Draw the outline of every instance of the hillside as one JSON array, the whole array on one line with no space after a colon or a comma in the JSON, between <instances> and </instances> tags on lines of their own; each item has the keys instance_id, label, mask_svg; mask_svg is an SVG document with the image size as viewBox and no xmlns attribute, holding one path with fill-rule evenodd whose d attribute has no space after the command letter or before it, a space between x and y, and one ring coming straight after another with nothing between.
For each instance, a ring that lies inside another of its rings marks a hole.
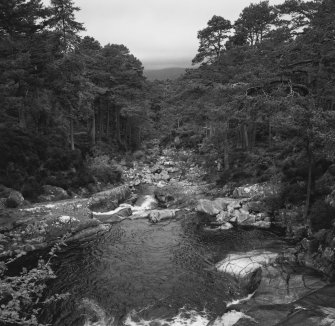
<instances>
[{"instance_id":1,"label":"hillside","mask_svg":"<svg viewBox=\"0 0 335 326\"><path fill-rule=\"evenodd\" d=\"M181 76L184 73L186 68L176 67L172 67L174 68L154 69L144 70L144 74L147 78L147 79L151 81L158 80L165 80L167 79L174 80Z\"/></svg>"}]
</instances>

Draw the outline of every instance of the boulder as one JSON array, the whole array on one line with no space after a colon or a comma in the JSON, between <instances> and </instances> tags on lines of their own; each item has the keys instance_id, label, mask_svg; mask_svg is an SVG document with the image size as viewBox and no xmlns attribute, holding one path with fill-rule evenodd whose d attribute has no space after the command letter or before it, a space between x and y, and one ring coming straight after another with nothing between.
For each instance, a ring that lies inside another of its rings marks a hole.
<instances>
[{"instance_id":1,"label":"boulder","mask_svg":"<svg viewBox=\"0 0 335 326\"><path fill-rule=\"evenodd\" d=\"M256 222L256 215L252 214L251 214L243 209L239 209L241 210L235 210L233 214L234 217L236 217L235 222L239 225L245 226L249 226L255 224Z\"/></svg>"},{"instance_id":2,"label":"boulder","mask_svg":"<svg viewBox=\"0 0 335 326\"><path fill-rule=\"evenodd\" d=\"M6 207L11 208L15 208L20 206L24 203L24 199L23 195L19 192L14 190L12 190L9 195L7 199L6 200Z\"/></svg>"},{"instance_id":3,"label":"boulder","mask_svg":"<svg viewBox=\"0 0 335 326\"><path fill-rule=\"evenodd\" d=\"M244 204L243 205L243 209L244 209L250 212L256 213L260 213L265 211L265 209L264 204L260 201L249 201Z\"/></svg>"},{"instance_id":4,"label":"boulder","mask_svg":"<svg viewBox=\"0 0 335 326\"><path fill-rule=\"evenodd\" d=\"M231 217L229 213L226 211L221 211L216 217L216 223L221 224L223 224L229 221Z\"/></svg>"},{"instance_id":5,"label":"boulder","mask_svg":"<svg viewBox=\"0 0 335 326\"><path fill-rule=\"evenodd\" d=\"M97 193L93 195L92 196L89 201L89 205L95 202L106 203L115 201L120 202L124 201L131 195L131 191L129 187L130 186L125 185L114 188L101 192Z\"/></svg>"},{"instance_id":6,"label":"boulder","mask_svg":"<svg viewBox=\"0 0 335 326\"><path fill-rule=\"evenodd\" d=\"M256 221L256 222L252 224L252 226L257 228L264 229L270 229L272 224L270 223L272 222L266 221Z\"/></svg>"},{"instance_id":7,"label":"boulder","mask_svg":"<svg viewBox=\"0 0 335 326\"><path fill-rule=\"evenodd\" d=\"M140 196L135 203L134 207L133 208L134 211L156 209L158 205L158 203L154 196L150 195L146 195L144 196Z\"/></svg>"},{"instance_id":8,"label":"boulder","mask_svg":"<svg viewBox=\"0 0 335 326\"><path fill-rule=\"evenodd\" d=\"M109 212L99 213L94 212L93 211L92 216L97 219L102 223L106 224L119 222L128 217L132 215L132 211L130 207L128 207L120 206L120 207L114 210Z\"/></svg>"},{"instance_id":9,"label":"boulder","mask_svg":"<svg viewBox=\"0 0 335 326\"><path fill-rule=\"evenodd\" d=\"M53 201L57 201L66 199L70 198L70 197L66 191L63 188L49 185L45 185L41 188L43 189L43 194L38 197L38 201L42 202Z\"/></svg>"},{"instance_id":10,"label":"boulder","mask_svg":"<svg viewBox=\"0 0 335 326\"><path fill-rule=\"evenodd\" d=\"M7 198L0 198L0 210L3 209L7 208L6 207L6 204Z\"/></svg>"},{"instance_id":11,"label":"boulder","mask_svg":"<svg viewBox=\"0 0 335 326\"><path fill-rule=\"evenodd\" d=\"M235 188L233 192L233 196L236 198L249 198L255 200L278 194L279 188L279 186L277 185L272 184L268 183L262 183L264 184L259 184L247 185L240 187Z\"/></svg>"},{"instance_id":12,"label":"boulder","mask_svg":"<svg viewBox=\"0 0 335 326\"><path fill-rule=\"evenodd\" d=\"M3 186L5 185L0 185L0 197L7 198L10 194L13 189Z\"/></svg>"},{"instance_id":13,"label":"boulder","mask_svg":"<svg viewBox=\"0 0 335 326\"><path fill-rule=\"evenodd\" d=\"M199 200L197 205L196 207L196 211L205 213L212 216L216 216L217 215L222 211L226 210L229 204L233 204L231 203L236 201L229 198L216 198L215 200L201 199Z\"/></svg>"},{"instance_id":14,"label":"boulder","mask_svg":"<svg viewBox=\"0 0 335 326\"><path fill-rule=\"evenodd\" d=\"M152 210L149 214L149 219L152 223L156 223L163 220L170 219L175 217L178 210L174 209L168 209L166 210Z\"/></svg>"},{"instance_id":15,"label":"boulder","mask_svg":"<svg viewBox=\"0 0 335 326\"><path fill-rule=\"evenodd\" d=\"M165 189L163 188L159 188L155 190L155 197L158 201L158 203L162 206L166 206L170 203L174 201L174 197Z\"/></svg>"},{"instance_id":16,"label":"boulder","mask_svg":"<svg viewBox=\"0 0 335 326\"><path fill-rule=\"evenodd\" d=\"M261 281L262 277L262 268L266 267L275 261L278 255L278 254L271 252L259 250L257 250L244 253L229 254L223 261L216 264L216 269L221 272L226 273L232 276L237 280L241 287L245 289L249 293L254 292L258 287Z\"/></svg>"}]
</instances>

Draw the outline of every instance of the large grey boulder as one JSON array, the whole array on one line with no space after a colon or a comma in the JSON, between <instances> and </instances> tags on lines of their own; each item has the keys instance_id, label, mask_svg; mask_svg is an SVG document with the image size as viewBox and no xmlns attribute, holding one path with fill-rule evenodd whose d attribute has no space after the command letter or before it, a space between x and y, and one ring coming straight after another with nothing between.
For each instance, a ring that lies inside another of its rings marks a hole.
<instances>
[{"instance_id":1,"label":"large grey boulder","mask_svg":"<svg viewBox=\"0 0 335 326\"><path fill-rule=\"evenodd\" d=\"M11 208L16 208L20 206L24 203L24 199L23 195L19 192L14 190L12 190L9 195L7 199L6 200L6 207Z\"/></svg>"},{"instance_id":2,"label":"large grey boulder","mask_svg":"<svg viewBox=\"0 0 335 326\"><path fill-rule=\"evenodd\" d=\"M243 289L245 289L248 293L252 293L257 289L261 282L262 276L262 269L265 268L277 258L278 254L271 252L259 250L257 250L244 253L240 253L230 254L222 261L216 264L216 269L221 272L228 274L235 278Z\"/></svg>"},{"instance_id":3,"label":"large grey boulder","mask_svg":"<svg viewBox=\"0 0 335 326\"><path fill-rule=\"evenodd\" d=\"M196 211L201 212L202 212L211 216L215 216L219 214L222 211L226 210L228 206L229 205L236 201L236 200L229 198L216 198L215 200L201 199L199 200L197 205L196 207Z\"/></svg>"},{"instance_id":4,"label":"large grey boulder","mask_svg":"<svg viewBox=\"0 0 335 326\"><path fill-rule=\"evenodd\" d=\"M63 188L55 186L47 185L42 186L43 192L38 198L38 201L43 202L53 201L57 201L66 199L70 198L69 194Z\"/></svg>"}]
</instances>

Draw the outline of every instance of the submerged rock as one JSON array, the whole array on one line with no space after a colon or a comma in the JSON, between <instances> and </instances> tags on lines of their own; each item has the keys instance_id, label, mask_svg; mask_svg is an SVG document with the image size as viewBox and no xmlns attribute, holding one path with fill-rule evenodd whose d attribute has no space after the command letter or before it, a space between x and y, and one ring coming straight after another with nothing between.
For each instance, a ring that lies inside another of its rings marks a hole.
<instances>
[{"instance_id":1,"label":"submerged rock","mask_svg":"<svg viewBox=\"0 0 335 326\"><path fill-rule=\"evenodd\" d=\"M154 210L150 211L149 215L149 219L152 223L156 223L163 220L174 218L176 215L177 209L167 209L165 210Z\"/></svg>"}]
</instances>

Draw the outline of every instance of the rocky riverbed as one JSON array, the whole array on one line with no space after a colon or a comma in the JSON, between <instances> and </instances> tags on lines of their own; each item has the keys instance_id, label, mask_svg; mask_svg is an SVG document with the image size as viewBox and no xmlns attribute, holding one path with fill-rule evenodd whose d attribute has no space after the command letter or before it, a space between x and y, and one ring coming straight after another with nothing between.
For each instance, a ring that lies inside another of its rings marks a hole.
<instances>
[{"instance_id":1,"label":"rocky riverbed","mask_svg":"<svg viewBox=\"0 0 335 326\"><path fill-rule=\"evenodd\" d=\"M153 223L176 218L186 212L194 212L202 233L212 235L224 235L227 230L234 228L255 228L271 231L274 224L281 224L283 230L287 227L278 216L271 216L264 208L262 200L278 191L278 185L268 184L260 184L246 185L222 192L218 191L214 185L205 182L202 177L205 173L200 166L188 160L178 160L167 152L150 165L138 162L131 168L125 169L125 185L97 193L88 198L77 198L54 201L16 208L9 208L1 210L0 241L0 258L23 255L36 250L48 248L62 239L66 242L85 242L108 231L112 224L121 222L125 219L147 219ZM258 251L237 252L230 254L222 261L215 262L211 268L229 276L242 288L247 299L229 303L227 308L232 312L241 312L236 325L270 325L269 320L273 321L271 325L326 325L335 325L335 319L332 293L333 286L325 283L326 278L331 279L334 272L334 235L331 230L326 230L313 235L301 233L302 241L295 246L282 240ZM15 201L15 196L21 201L18 194L10 194L5 203ZM294 230L300 230L297 222ZM319 303L316 298L321 298Z\"/></svg>"}]
</instances>

